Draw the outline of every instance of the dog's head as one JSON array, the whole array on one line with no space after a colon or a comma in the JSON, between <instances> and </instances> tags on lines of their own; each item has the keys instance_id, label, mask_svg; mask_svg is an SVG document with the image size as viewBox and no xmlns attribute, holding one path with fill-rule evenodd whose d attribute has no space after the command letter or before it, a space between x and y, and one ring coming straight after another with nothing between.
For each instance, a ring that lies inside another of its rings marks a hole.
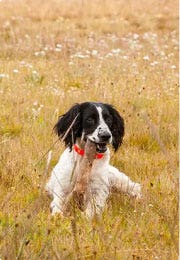
<instances>
[{"instance_id":1,"label":"dog's head","mask_svg":"<svg viewBox=\"0 0 180 260\"><path fill-rule=\"evenodd\" d=\"M59 137L62 138L64 135L64 143L72 149L72 147L75 143L78 138L81 140L86 142L87 139L89 139L96 144L96 148L98 152L103 153L107 150L107 145L111 143L115 151L116 151L121 144L124 134L124 121L117 111L111 105L102 103L88 102L84 102L86 103L76 104L66 113L60 117L57 123L54 128Z\"/></svg>"}]
</instances>

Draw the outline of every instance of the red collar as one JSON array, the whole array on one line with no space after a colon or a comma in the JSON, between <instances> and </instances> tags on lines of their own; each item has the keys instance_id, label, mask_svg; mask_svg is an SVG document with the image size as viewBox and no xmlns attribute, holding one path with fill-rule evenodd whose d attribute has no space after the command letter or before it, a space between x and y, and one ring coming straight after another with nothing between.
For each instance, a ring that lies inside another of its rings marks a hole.
<instances>
[{"instance_id":1,"label":"red collar","mask_svg":"<svg viewBox=\"0 0 180 260\"><path fill-rule=\"evenodd\" d=\"M80 148L79 148L77 144L75 144L74 147L74 149L79 155L84 156L85 152L85 150ZM95 158L97 159L101 159L105 156L104 155L103 153L96 153L96 154Z\"/></svg>"}]
</instances>

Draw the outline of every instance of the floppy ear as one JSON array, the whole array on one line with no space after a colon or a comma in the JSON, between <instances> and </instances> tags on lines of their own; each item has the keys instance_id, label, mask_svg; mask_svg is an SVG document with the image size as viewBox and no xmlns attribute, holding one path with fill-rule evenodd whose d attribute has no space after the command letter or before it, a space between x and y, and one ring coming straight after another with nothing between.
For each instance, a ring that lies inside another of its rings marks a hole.
<instances>
[{"instance_id":1,"label":"floppy ear","mask_svg":"<svg viewBox=\"0 0 180 260\"><path fill-rule=\"evenodd\" d=\"M76 141L76 138L81 136L82 132L81 121L80 109L80 105L79 104L75 104L72 108L63 115L60 117L58 121L54 127L55 132L57 133L60 138L64 138L62 137L65 136L64 143L65 141L66 146L69 146L71 150L73 145ZM73 123L73 125L70 130L69 128L72 123ZM68 133L66 132L68 131ZM74 121L74 124L73 122ZM66 134L67 133L67 136Z\"/></svg>"},{"instance_id":2,"label":"floppy ear","mask_svg":"<svg viewBox=\"0 0 180 260\"><path fill-rule=\"evenodd\" d=\"M115 151L117 151L119 147L122 143L123 138L124 134L124 122L123 118L122 118L117 110L112 106L108 104L105 104L105 105L108 109L113 119L113 122L111 126L110 127L111 132L113 137L113 142L112 144Z\"/></svg>"}]
</instances>

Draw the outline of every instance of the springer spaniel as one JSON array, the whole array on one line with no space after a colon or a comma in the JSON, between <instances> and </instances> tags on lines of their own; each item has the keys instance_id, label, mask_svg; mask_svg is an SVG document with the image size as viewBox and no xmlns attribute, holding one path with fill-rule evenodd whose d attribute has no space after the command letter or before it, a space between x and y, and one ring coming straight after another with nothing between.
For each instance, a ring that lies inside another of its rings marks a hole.
<instances>
[{"instance_id":1,"label":"springer spaniel","mask_svg":"<svg viewBox=\"0 0 180 260\"><path fill-rule=\"evenodd\" d=\"M124 134L124 123L123 119L115 109L111 105L102 103L90 102L85 102L80 104L75 104L68 112L61 116L55 126L55 130L58 135L65 142L66 148L52 172L51 176L46 186L46 189L52 197L53 199L50 206L51 208L52 215L57 213L64 214L64 206L69 195L71 193L74 186L75 178L72 177L74 169L84 154L84 148L88 139L96 145L96 157L93 162L88 187L88 191L91 195L88 202L85 211L86 216L89 218L93 218L96 214L100 214L104 208L108 197L112 189L115 189L126 193L133 197L141 198L141 185L130 180L130 178L116 168L110 165L110 151L107 144L111 144L116 152L122 142Z\"/></svg>"}]
</instances>

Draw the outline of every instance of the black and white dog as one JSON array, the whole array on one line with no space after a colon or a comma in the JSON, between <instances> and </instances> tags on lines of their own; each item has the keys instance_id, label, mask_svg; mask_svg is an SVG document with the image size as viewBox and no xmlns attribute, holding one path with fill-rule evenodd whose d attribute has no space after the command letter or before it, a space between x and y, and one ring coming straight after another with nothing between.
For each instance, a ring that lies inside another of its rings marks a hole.
<instances>
[{"instance_id":1,"label":"black and white dog","mask_svg":"<svg viewBox=\"0 0 180 260\"><path fill-rule=\"evenodd\" d=\"M65 141L66 148L52 172L51 176L46 186L46 190L51 194L53 198L51 205L52 214L60 213L63 214L64 204L68 195L71 193L74 185L72 175L74 167L80 160L84 154L84 148L85 144L88 139L95 143L96 147L96 158L93 162L88 190L91 195L86 208L85 213L90 219L96 214L100 214L104 208L108 197L112 188L126 193L133 197L140 198L141 196L141 185L132 181L123 173L109 164L110 158L110 152L108 146L110 143L116 152L122 142L124 134L124 123L123 119L115 109L111 105L102 103L90 102L85 102L80 104L75 104L68 112L61 116L55 126L55 130L59 137Z\"/></svg>"}]
</instances>

